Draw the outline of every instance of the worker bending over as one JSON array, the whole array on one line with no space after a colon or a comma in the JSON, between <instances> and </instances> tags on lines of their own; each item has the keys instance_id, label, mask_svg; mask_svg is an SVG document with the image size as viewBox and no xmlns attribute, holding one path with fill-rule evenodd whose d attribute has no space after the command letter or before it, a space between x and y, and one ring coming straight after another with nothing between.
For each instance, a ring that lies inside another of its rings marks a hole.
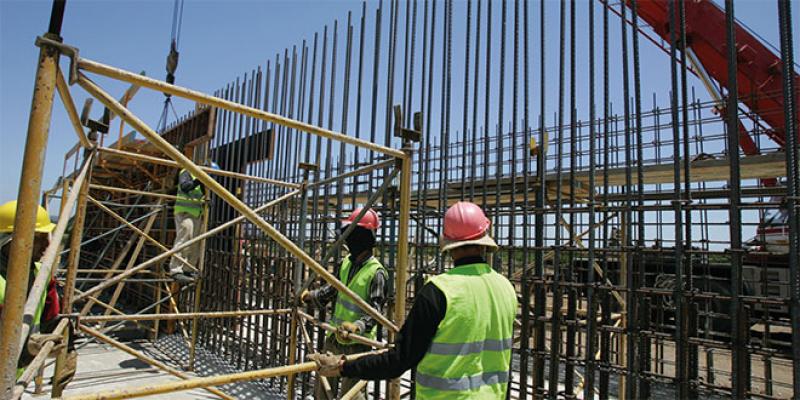
<instances>
[{"instance_id":1,"label":"worker bending over","mask_svg":"<svg viewBox=\"0 0 800 400\"><path fill-rule=\"evenodd\" d=\"M486 252L497 250L497 245L489 235L490 222L478 206L467 202L459 202L448 209L444 218L444 232L441 242L441 252L449 252L455 265L446 273L430 278L418 294L393 348L383 353L366 356L347 362L341 355L316 354L309 357L318 363L320 374L324 376L342 376L350 379L381 380L397 378L407 370L416 367L416 398L421 399L505 399L509 380L513 330L517 307L516 293L510 282L487 264Z\"/></svg>"},{"instance_id":2,"label":"worker bending over","mask_svg":"<svg viewBox=\"0 0 800 400\"><path fill-rule=\"evenodd\" d=\"M43 292L33 316L33 325L29 335L26 339L18 364L17 378L24 372L24 368L32 362L44 343L38 340L38 333L52 333L60 321L59 315L60 311L59 298L55 279L51 277L47 290ZM6 279L9 260L10 243L14 238L14 230L17 205L17 201L10 201L0 206L0 315L2 315L6 288ZM50 243L50 236L56 225L52 223L46 210L38 205L32 252L32 262L30 269L27 292L29 293L41 266L39 262ZM74 375L76 370L77 354L74 345L73 328L70 323L68 330L67 356L63 371L59 381L52 383L54 387L64 388Z\"/></svg>"},{"instance_id":3,"label":"worker bending over","mask_svg":"<svg viewBox=\"0 0 800 400\"><path fill-rule=\"evenodd\" d=\"M388 280L385 268L372 254L376 241L376 232L380 225L379 217L373 209L368 210L345 240L350 255L342 261L338 275L341 282L381 313L385 301ZM323 351L341 354L353 354L369 351L370 347L348 339L347 335L352 332L375 340L378 327L377 322L370 316L362 311L353 301L330 285L326 285L314 291L306 291L301 294L301 301L321 308L335 298L336 300L332 321L329 322L339 330L336 334L327 333ZM339 390L343 394L350 390L359 380L345 377ZM348 218L342 221L341 233L353 222L363 209L358 207ZM326 395L320 381L316 380L315 399L325 399ZM330 383L335 398L338 379L332 379ZM354 399L366 399L363 390Z\"/></svg>"},{"instance_id":4,"label":"worker bending over","mask_svg":"<svg viewBox=\"0 0 800 400\"><path fill-rule=\"evenodd\" d=\"M173 249L193 239L199 235L202 227L202 216L204 205L205 188L195 176L185 169L180 169L177 180L177 198L175 202L173 211L176 229L176 234ZM169 270L170 277L177 283L182 285L194 282L196 274L181 261L177 257L173 256L170 261ZM199 259L200 245L196 243L175 253L196 268Z\"/></svg>"}]
</instances>

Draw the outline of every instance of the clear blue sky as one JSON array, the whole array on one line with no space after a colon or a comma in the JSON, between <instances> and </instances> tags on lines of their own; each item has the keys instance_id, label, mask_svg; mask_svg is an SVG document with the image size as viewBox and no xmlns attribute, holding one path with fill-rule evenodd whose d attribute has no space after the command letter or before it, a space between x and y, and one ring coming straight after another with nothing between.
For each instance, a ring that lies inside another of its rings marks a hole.
<instances>
[{"instance_id":1,"label":"clear blue sky","mask_svg":"<svg viewBox=\"0 0 800 400\"><path fill-rule=\"evenodd\" d=\"M258 65L262 66L278 52L305 39L313 40L313 33L337 18L340 22L340 55L343 50L343 25L349 10L354 10L354 21L360 18L360 1L188 1L185 6L180 46L181 56L176 83L209 93ZM89 1L69 0L62 35L67 43L79 47L82 56L162 79L171 28L173 1ZM22 1L0 0L0 134L4 144L0 152L3 173L0 179L0 203L16 197L38 49L33 44L34 38L46 29L51 3L47 1ZM77 141L60 102L55 101L43 186L49 188L60 174L64 152ZM737 2L737 17L772 44L779 44L775 2L768 0L742 0ZM642 41L643 96L648 99L651 92L657 92L663 105L669 89L669 62L666 56L649 43ZM465 2L456 2L455 11L453 70L453 110L459 110L463 81L464 22ZM548 1L548 91L555 94L557 73L558 1ZM131 105L132 110L153 127L158 121L163 99L161 94L142 89ZM531 44L531 70L532 121L538 113L538 61L537 44ZM578 90L580 114L585 114L586 87L584 67L580 65ZM531 5L531 29L538 44L538 5ZM107 90L118 97L127 86L99 79ZM612 99L618 99L621 92L619 73L612 73ZM510 83L513 39L509 36L506 81ZM511 86L507 83L505 121L511 118ZM495 4L493 32L495 41L499 35L498 16L499 4ZM456 112L451 123L453 133L461 129L461 114ZM74 86L75 103L80 107L87 95ZM585 45L586 25L578 24L578 43ZM368 3L368 26L373 26L375 3ZM509 1L509 35L513 33L513 2ZM177 101L176 106L180 115L194 105ZM619 20L612 15L612 37L618 34ZM387 12L384 18L384 42L388 32L388 2L384 2ZM547 108L550 120L558 105L554 98ZM441 46L441 14L438 15L437 47ZM800 20L796 2L794 8L795 34ZM493 46L494 63L499 63L496 41ZM578 18L585 18L586 9L582 6ZM367 44L368 63L371 58L371 44ZM497 96L497 83L493 82L493 96ZM795 45L800 44L800 38L795 35ZM94 117L101 107L96 103ZM366 86L371 74L365 73ZM621 57L616 53L612 47L612 57ZM433 89L439 92L438 81Z\"/></svg>"},{"instance_id":2,"label":"clear blue sky","mask_svg":"<svg viewBox=\"0 0 800 400\"><path fill-rule=\"evenodd\" d=\"M189 1L185 3L183 27L180 40L180 63L177 74L177 83L203 91L213 91L245 71L264 62L286 46L301 40L335 18L344 19L350 9L360 9L360 1ZM79 47L82 56L137 72L144 70L149 75L163 80L165 76L165 58L168 52L173 6L173 1L98 1L68 0L62 34L66 43ZM35 37L47 30L51 1L22 1L0 0L0 136L4 145L0 148L0 203L13 199L17 193L38 51L34 44ZM56 95L47 154L43 187L49 188L60 174L65 151L75 143L76 137ZM161 112L163 95L142 89L131 104L132 110L145 121L155 127ZM110 93L119 96L127 86L99 79ZM87 95L75 85L72 89L79 111ZM190 103L175 101L179 115L193 107ZM97 117L103 107L95 101L93 117Z\"/></svg>"}]
</instances>

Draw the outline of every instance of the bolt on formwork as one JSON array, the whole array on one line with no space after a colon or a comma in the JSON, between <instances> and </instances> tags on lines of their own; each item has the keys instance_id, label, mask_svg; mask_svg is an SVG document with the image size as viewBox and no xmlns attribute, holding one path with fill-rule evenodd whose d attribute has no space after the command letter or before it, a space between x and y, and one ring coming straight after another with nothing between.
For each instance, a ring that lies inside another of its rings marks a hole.
<instances>
[{"instance_id":1,"label":"bolt on formwork","mask_svg":"<svg viewBox=\"0 0 800 400\"><path fill-rule=\"evenodd\" d=\"M754 72L738 69L745 62L729 43L751 41L754 36L736 21L732 0L722 8L707 2L499 2L432 0L365 5L342 24L338 21L209 96L77 57L74 81L151 142L145 146L121 136L114 144L93 146L91 168L87 197L87 221L82 241L93 245L72 269L76 301L91 300L110 315L80 318L82 332L111 344L102 324L130 320L159 336L157 321L186 320L176 327L193 352L198 346L221 355L243 373L107 394L132 397L256 378L285 391L289 397L309 397L317 378L303 356L320 348L329 326L325 309L316 314L298 307L295 298L317 272L329 281L341 252L332 225L357 205L371 204L383 217L377 255L393 277L389 311L375 315L384 325L377 341L362 341L378 349L389 344L425 278L451 268L437 249L442 215L451 203L466 199L481 205L493 221L493 236L501 247L490 263L513 282L521 299L510 382L512 398L793 397L800 385L797 263L797 110L790 10L787 2L777 1L780 49L767 49L780 66L778 87L753 88ZM178 129L155 133L83 74L98 74L201 103L216 114L192 154L198 165L210 157L221 165L209 198L201 284L179 293L164 286L159 265L172 254L159 246L169 244L168 189L175 168L202 170L169 146L191 143ZM694 7L710 5L706 17L720 20L719 53L697 46L711 36L697 28ZM413 396L413 373L397 382L374 382L367 385L370 398ZM419 125L420 142L412 160L397 131ZM185 379L189 376L163 363L157 367ZM706 62L716 53L722 63L709 71ZM120 301L140 312L127 314L115 306ZM98 286L90 274L106 274ZM720 70L736 79L719 81ZM407 114L392 114L395 103Z\"/></svg>"}]
</instances>

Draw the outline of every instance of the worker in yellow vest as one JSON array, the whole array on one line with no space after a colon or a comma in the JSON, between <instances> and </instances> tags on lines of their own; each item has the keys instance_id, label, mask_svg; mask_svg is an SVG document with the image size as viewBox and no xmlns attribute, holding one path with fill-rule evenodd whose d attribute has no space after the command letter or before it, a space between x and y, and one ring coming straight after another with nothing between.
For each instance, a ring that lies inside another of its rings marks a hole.
<instances>
[{"instance_id":1,"label":"worker in yellow vest","mask_svg":"<svg viewBox=\"0 0 800 400\"><path fill-rule=\"evenodd\" d=\"M37 341L39 333L51 333L58 324L60 309L59 298L55 279L50 278L47 290L43 291L33 317L33 327L20 356L18 363L17 377L21 375L25 368L37 354L42 345ZM14 230L17 205L17 201L10 201L0 206L0 315L2 315L6 289L6 280L9 257L10 242L14 239ZM41 266L39 262L50 242L50 235L57 225L52 223L46 210L39 205L37 211L32 253L32 261L28 283L29 292ZM75 374L77 363L77 353L74 346L73 327L70 323L68 329L67 358L60 381L54 382L53 387L65 387Z\"/></svg>"},{"instance_id":2,"label":"worker in yellow vest","mask_svg":"<svg viewBox=\"0 0 800 400\"><path fill-rule=\"evenodd\" d=\"M320 374L324 376L341 376L353 379L380 380L397 378L409 369L416 368L416 399L505 399L508 387L514 322L518 305L515 290L509 281L488 266L486 253L497 249L497 245L489 235L490 222L478 206L468 202L458 202L447 210L444 219L444 230L441 242L441 251L449 253L453 261L453 268L443 274L432 277L418 293L407 319L398 335L393 348L386 352L349 361L337 354L316 354L308 357L318 363Z\"/></svg>"},{"instance_id":3,"label":"worker in yellow vest","mask_svg":"<svg viewBox=\"0 0 800 400\"><path fill-rule=\"evenodd\" d=\"M369 208L345 241L349 254L342 262L338 274L339 280L375 309L381 311L385 302L388 285L387 273L384 267L372 254L376 241L376 232L380 225L378 214ZM369 351L370 347L349 339L348 334L353 333L373 339L377 337L378 324L372 317L366 314L347 296L337 292L331 285L326 285L316 290L303 292L300 297L302 301L320 308L335 299L334 313L330 323L338 328L337 334L328 333L324 346L324 351L341 354L353 354ZM338 380L334 377L330 382L334 398L338 397L337 392L341 394L347 393L358 381L358 379L344 378L341 383L341 388L337 388ZM341 233L357 218L363 208L356 208L348 218L342 221ZM325 399L326 395L322 385L318 381L315 388L315 399ZM353 399L365 399L365 393L362 389Z\"/></svg>"},{"instance_id":4,"label":"worker in yellow vest","mask_svg":"<svg viewBox=\"0 0 800 400\"><path fill-rule=\"evenodd\" d=\"M202 227L202 221L201 217L203 212L205 189L198 179L186 169L181 169L178 175L176 199L173 210L176 232L173 248L177 247L199 235ZM169 272L172 279L179 284L183 285L193 283L196 277L195 272L178 258L173 256L170 261ZM176 254L196 268L199 258L200 244L196 243L183 249Z\"/></svg>"}]
</instances>

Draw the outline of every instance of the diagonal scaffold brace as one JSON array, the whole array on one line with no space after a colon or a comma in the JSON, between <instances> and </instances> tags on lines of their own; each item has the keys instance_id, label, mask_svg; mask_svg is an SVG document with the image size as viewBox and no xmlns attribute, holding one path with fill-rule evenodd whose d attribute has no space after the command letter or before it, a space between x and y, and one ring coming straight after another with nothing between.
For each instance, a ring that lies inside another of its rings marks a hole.
<instances>
[{"instance_id":1,"label":"diagonal scaffold brace","mask_svg":"<svg viewBox=\"0 0 800 400\"><path fill-rule=\"evenodd\" d=\"M316 261L270 224L263 219L253 210L206 173L133 114L84 75L80 73L78 83L88 92L147 138L163 152L195 176L207 188L229 204L252 223L263 231L273 240L309 266L324 279L339 291L343 292L353 299L358 306L377 321L395 333L399 330L397 326L354 293ZM348 139L343 141L372 148L376 146L348 136L330 132L325 133L330 137L337 137L342 136ZM296 128L310 130L314 133L321 129L308 125L297 123ZM195 97L197 101L206 103L211 96L200 95ZM175 87L159 81L158 89L166 92L165 87ZM270 120L286 122L286 118L270 115ZM393 153L399 153L406 157L406 153L386 148ZM256 117L265 117L258 112ZM241 111L242 106L237 106Z\"/></svg>"}]
</instances>

